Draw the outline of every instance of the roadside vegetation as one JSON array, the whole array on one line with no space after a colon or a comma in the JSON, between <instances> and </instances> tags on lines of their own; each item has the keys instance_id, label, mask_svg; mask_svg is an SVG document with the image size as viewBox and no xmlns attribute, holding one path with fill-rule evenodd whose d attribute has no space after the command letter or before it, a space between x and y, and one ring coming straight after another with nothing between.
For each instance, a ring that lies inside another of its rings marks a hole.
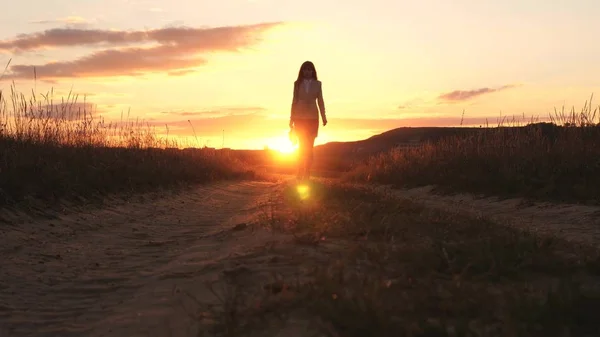
<instances>
[{"instance_id":1,"label":"roadside vegetation","mask_svg":"<svg viewBox=\"0 0 600 337\"><path fill-rule=\"evenodd\" d=\"M468 192L511 197L524 197L565 202L600 203L600 169L600 106L594 108L591 98L578 113L574 108L568 113L564 108L551 114L549 123L533 123L522 126L508 120L501 120L495 128L488 127L458 136L448 137L435 142L428 142L416 147L404 148L400 147L375 156L353 168L345 177L351 181L371 182L392 185L396 187L411 187L434 185L444 192Z\"/></svg>"},{"instance_id":2,"label":"roadside vegetation","mask_svg":"<svg viewBox=\"0 0 600 337\"><path fill-rule=\"evenodd\" d=\"M100 199L109 193L129 193L171 186L201 183L223 179L254 178L254 173L245 163L230 152L204 148L180 150L181 144L157 136L156 129L138 120L123 119L119 122L106 123L103 118L94 115L86 101L71 93L57 103L52 92L41 94L32 91L29 95L19 92L13 84L8 92L0 90L0 207L42 201L45 205L63 199L79 200Z\"/></svg>"}]
</instances>

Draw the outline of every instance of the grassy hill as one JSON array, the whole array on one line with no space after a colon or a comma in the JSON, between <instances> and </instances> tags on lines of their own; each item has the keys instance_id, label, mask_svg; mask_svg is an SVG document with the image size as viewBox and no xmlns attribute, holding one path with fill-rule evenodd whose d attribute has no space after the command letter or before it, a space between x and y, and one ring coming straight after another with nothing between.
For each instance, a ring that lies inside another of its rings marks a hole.
<instances>
[{"instance_id":1,"label":"grassy hill","mask_svg":"<svg viewBox=\"0 0 600 337\"><path fill-rule=\"evenodd\" d=\"M558 129L565 128L556 124L548 123L537 123L524 126L505 126L492 128L468 127L402 127L389 130L382 133L363 140L344 142L331 142L321 145L315 147L315 154L329 156L335 155L344 156L352 154L355 158L359 159L388 151L397 147L411 147L426 143L432 143L451 138L473 136L481 135L487 133L497 133L499 129L509 133L521 130L524 131L540 132L544 137L552 138Z\"/></svg>"},{"instance_id":2,"label":"grassy hill","mask_svg":"<svg viewBox=\"0 0 600 337\"><path fill-rule=\"evenodd\" d=\"M378 134L363 140L344 142L331 142L321 145L315 147L315 155L342 155L353 154L359 157L368 156L389 150L395 147L407 147L417 145L426 142L433 142L448 137L466 135L481 131L483 129L477 128L449 127L401 127Z\"/></svg>"}]
</instances>

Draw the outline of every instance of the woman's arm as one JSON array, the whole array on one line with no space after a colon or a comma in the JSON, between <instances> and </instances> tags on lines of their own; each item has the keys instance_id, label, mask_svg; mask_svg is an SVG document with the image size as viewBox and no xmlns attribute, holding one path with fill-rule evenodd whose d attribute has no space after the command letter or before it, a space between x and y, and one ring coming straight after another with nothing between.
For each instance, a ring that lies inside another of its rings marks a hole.
<instances>
[{"instance_id":1,"label":"woman's arm","mask_svg":"<svg viewBox=\"0 0 600 337\"><path fill-rule=\"evenodd\" d=\"M297 84L298 83L294 82L294 86L293 93L292 101L290 113L290 119L289 126L291 127L293 126L294 108L294 104L296 103L297 99Z\"/></svg>"},{"instance_id":2,"label":"woman's arm","mask_svg":"<svg viewBox=\"0 0 600 337\"><path fill-rule=\"evenodd\" d=\"M317 99L320 113L323 122L323 126L327 124L327 120L326 116L325 107L323 96L322 87L322 82L319 82L319 91Z\"/></svg>"},{"instance_id":3,"label":"woman's arm","mask_svg":"<svg viewBox=\"0 0 600 337\"><path fill-rule=\"evenodd\" d=\"M298 98L298 92L297 94L299 84L295 82L294 83L293 94L291 108L291 112L293 115L294 109L294 104L297 102Z\"/></svg>"}]
</instances>

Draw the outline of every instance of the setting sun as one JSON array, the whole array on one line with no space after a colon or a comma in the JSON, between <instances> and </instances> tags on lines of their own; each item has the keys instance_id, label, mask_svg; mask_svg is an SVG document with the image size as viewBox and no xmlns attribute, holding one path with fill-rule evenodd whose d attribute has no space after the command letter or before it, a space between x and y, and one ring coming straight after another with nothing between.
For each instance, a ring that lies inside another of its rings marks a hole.
<instances>
[{"instance_id":1,"label":"setting sun","mask_svg":"<svg viewBox=\"0 0 600 337\"><path fill-rule=\"evenodd\" d=\"M279 144L279 145L276 149L283 154L291 154L295 152L297 148L298 147L294 146L290 143L281 143L283 144Z\"/></svg>"},{"instance_id":2,"label":"setting sun","mask_svg":"<svg viewBox=\"0 0 600 337\"><path fill-rule=\"evenodd\" d=\"M267 144L268 148L276 151L283 155L293 155L297 149L297 145L292 144L292 143L287 137L281 136L283 137L278 137L269 139Z\"/></svg>"}]
</instances>

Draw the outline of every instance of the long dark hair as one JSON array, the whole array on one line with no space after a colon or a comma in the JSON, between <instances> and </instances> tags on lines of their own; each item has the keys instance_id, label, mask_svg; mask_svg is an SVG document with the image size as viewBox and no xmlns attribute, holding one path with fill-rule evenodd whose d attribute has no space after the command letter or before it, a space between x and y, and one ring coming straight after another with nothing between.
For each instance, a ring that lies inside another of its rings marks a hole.
<instances>
[{"instance_id":1,"label":"long dark hair","mask_svg":"<svg viewBox=\"0 0 600 337\"><path fill-rule=\"evenodd\" d=\"M293 83L297 83L296 84L302 80L303 78L303 69L307 68L305 67L310 67L312 70L312 79L317 80L318 80L317 73L316 69L314 65L311 61L306 61L304 62L303 62L299 70L297 80Z\"/></svg>"}]
</instances>

